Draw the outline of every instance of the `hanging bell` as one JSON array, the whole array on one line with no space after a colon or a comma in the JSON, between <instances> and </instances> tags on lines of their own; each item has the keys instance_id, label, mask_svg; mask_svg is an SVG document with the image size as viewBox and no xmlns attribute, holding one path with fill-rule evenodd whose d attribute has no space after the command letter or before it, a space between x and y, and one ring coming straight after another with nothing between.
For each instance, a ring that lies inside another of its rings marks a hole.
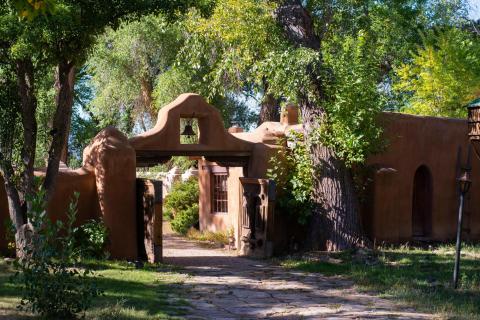
<instances>
[{"instance_id":1,"label":"hanging bell","mask_svg":"<svg viewBox=\"0 0 480 320\"><path fill-rule=\"evenodd\" d=\"M180 134L183 136L196 136L196 134L193 129L191 122L187 122L187 123L184 128L183 132Z\"/></svg>"}]
</instances>

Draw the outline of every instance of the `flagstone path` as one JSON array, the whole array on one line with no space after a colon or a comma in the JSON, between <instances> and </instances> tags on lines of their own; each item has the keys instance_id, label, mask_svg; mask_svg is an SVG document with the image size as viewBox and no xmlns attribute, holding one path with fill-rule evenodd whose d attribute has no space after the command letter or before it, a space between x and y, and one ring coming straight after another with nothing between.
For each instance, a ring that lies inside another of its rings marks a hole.
<instances>
[{"instance_id":1,"label":"flagstone path","mask_svg":"<svg viewBox=\"0 0 480 320\"><path fill-rule=\"evenodd\" d=\"M433 319L431 315L418 313L411 309L399 306L385 299L356 291L352 282L340 277L328 277L318 274L287 270L268 261L248 259L234 256L229 250L203 248L195 242L170 234L164 234L164 252L165 262L181 266L190 276L185 277L185 281L181 286L190 305L185 309L187 319Z\"/></svg>"}]
</instances>

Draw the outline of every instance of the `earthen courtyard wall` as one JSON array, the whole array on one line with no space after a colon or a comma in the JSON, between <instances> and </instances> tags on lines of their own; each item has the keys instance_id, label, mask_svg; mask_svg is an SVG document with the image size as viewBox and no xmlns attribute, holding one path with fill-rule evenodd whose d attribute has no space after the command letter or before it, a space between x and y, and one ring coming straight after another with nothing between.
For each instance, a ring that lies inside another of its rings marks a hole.
<instances>
[{"instance_id":1,"label":"earthen courtyard wall","mask_svg":"<svg viewBox=\"0 0 480 320\"><path fill-rule=\"evenodd\" d=\"M200 197L200 224L202 228L216 231L238 226L238 218L241 207L239 176L265 178L271 158L279 147L278 140L291 130L301 131L301 125L283 115L281 122L267 122L252 132L226 132L218 113L198 95L185 94L160 111L158 124L152 130L129 140L115 128L106 128L96 137L85 151L83 168L76 170L65 168L60 170L56 192L48 207L49 214L55 219L62 217L74 192L79 190L79 221L102 216L110 232L112 257L133 259L137 257L135 168L137 150L152 151L177 152L194 151L194 153L227 151L234 155L239 151L249 155L249 164L243 168L230 166L228 179L229 215L216 215L211 213L211 187L208 169L202 172L201 166L219 165L214 162L200 161L199 169ZM371 238L377 241L398 242L412 240L412 209L413 181L416 170L423 165L432 173L433 181L432 240L450 240L455 235L458 200L457 171L457 148L462 147L464 157L468 147L466 120L414 116L395 113L386 113L381 116L388 148L369 158L367 164L373 171L362 213L363 223ZM480 239L480 161L472 157L472 187L467 199L465 225L465 231L470 239ZM198 116L201 129L199 145L180 145L179 138L180 131L179 118L193 115ZM4 222L8 217L8 204L4 188L0 188L0 249L5 248ZM295 118L293 108L289 108L291 119Z\"/></svg>"}]
</instances>

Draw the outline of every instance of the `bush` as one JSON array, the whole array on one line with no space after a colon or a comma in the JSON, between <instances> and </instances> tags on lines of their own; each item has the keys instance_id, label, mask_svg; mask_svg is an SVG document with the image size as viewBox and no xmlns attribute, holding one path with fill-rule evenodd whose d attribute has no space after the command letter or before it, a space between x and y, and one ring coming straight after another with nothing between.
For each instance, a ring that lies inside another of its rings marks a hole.
<instances>
[{"instance_id":1,"label":"bush","mask_svg":"<svg viewBox=\"0 0 480 320\"><path fill-rule=\"evenodd\" d=\"M92 277L93 273L88 267L84 268L76 267L80 260L79 252L76 248L73 233L73 224L76 218L76 209L78 194L76 194L68 209L66 225L60 221L53 223L48 217L44 208L44 192L40 191L32 200L32 211L28 213L31 235L23 249L24 254L16 263L18 270L14 278L22 287L22 298L19 308L29 310L50 319L73 319L76 314L86 311L91 305L94 298L100 295L101 291L97 289Z\"/></svg>"},{"instance_id":2,"label":"bush","mask_svg":"<svg viewBox=\"0 0 480 320\"><path fill-rule=\"evenodd\" d=\"M198 180L194 177L192 177L185 182L179 182L175 183L170 192L165 199L164 206L164 215L170 218L172 229L181 234L186 234L189 228L197 224L199 219L199 209L198 205L199 199L199 195Z\"/></svg>"},{"instance_id":3,"label":"bush","mask_svg":"<svg viewBox=\"0 0 480 320\"><path fill-rule=\"evenodd\" d=\"M177 212L174 218L171 222L172 229L180 234L185 235L191 227L197 224L199 220L199 208L197 202L189 208Z\"/></svg>"},{"instance_id":4,"label":"bush","mask_svg":"<svg viewBox=\"0 0 480 320\"><path fill-rule=\"evenodd\" d=\"M106 247L108 235L107 229L102 220L98 221L91 219L81 226L74 229L74 236L76 248L79 250L81 256L87 258L104 258L108 257L108 252L106 251Z\"/></svg>"}]
</instances>

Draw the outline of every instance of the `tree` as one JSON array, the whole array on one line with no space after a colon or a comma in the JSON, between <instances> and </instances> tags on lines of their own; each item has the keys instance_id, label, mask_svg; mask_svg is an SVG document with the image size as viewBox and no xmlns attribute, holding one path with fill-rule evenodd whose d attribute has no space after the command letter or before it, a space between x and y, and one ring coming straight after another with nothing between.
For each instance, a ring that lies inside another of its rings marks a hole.
<instances>
[{"instance_id":1,"label":"tree","mask_svg":"<svg viewBox=\"0 0 480 320\"><path fill-rule=\"evenodd\" d=\"M313 193L314 206L310 226L310 240L313 247L321 246L329 250L341 250L361 245L366 241L361 228L357 205L356 192L349 167L352 163L362 163L366 156L377 149L381 131L376 122L376 116L382 108L382 93L378 88L391 78L390 72L393 64L407 58L406 50L417 43L420 36L417 29L428 29L437 24L447 24L458 17L457 13L463 8L457 2L415 1L340 1L333 3L321 1L303 1L288 0L282 1L276 10L276 18L286 37L295 49L283 56L289 65L295 60L297 85L287 82L288 87L283 90L297 97L301 111L307 143L310 147L313 167L318 170L315 175ZM282 89L281 80L277 89Z\"/></svg>"},{"instance_id":2,"label":"tree","mask_svg":"<svg viewBox=\"0 0 480 320\"><path fill-rule=\"evenodd\" d=\"M23 1L14 1L0 7L1 33L0 47L4 50L2 69L5 81L8 85L2 94L6 97L13 98L9 89L16 81L18 105L18 113L21 117L22 140L2 146L0 153L0 168L5 179L11 217L17 230L17 241L20 234L21 228L27 224L26 212L30 210L31 204L29 200L35 191L33 170L35 161L37 128L36 117L37 99L35 89L36 80L35 75L44 68L55 65L55 109L50 132L51 137L46 174L42 185L45 190L45 203L50 200L54 191L61 158L65 159L74 95L75 69L83 63L89 50L94 42L95 36L104 30L106 26L114 26L123 17L142 14L148 11L163 11L170 14L177 10L184 10L193 3L189 1L165 2L152 0L130 1L102 1L88 0L79 2L72 0L54 0L54 9L51 13L40 10L42 14L28 15L29 19L18 19L15 5ZM16 113L9 110L17 105L7 100L2 100L2 109L6 115L2 120L8 120ZM21 166L15 168L10 155L16 153L12 149L17 143L22 145L20 154ZM38 9L35 5L36 1L28 1L33 7L34 12ZM2 124L12 129L16 126L7 122Z\"/></svg>"},{"instance_id":3,"label":"tree","mask_svg":"<svg viewBox=\"0 0 480 320\"><path fill-rule=\"evenodd\" d=\"M265 121L278 121L280 117L279 112L280 100L268 93L268 81L257 72L257 68L260 62L266 59L270 51L286 49L287 43L283 38L280 30L272 18L274 4L268 1L250 1L229 0L218 2L210 17L203 17L192 11L187 15L186 24L188 36L177 63L186 74L191 74L208 88L207 97L214 95L226 96L229 92L258 98L261 108L258 121L258 125Z\"/></svg>"},{"instance_id":4,"label":"tree","mask_svg":"<svg viewBox=\"0 0 480 320\"><path fill-rule=\"evenodd\" d=\"M95 97L88 106L97 119L101 119L101 125L116 125L129 135L134 129L144 131L150 128L159 109L176 98L180 94L186 92L195 92L208 95L208 100L221 111L227 126L233 122L248 126L252 120L252 115L244 104L229 93L221 95L217 94L210 94L206 85L202 83L199 73L191 73L181 66L182 58L178 57L179 50L186 47L185 43L188 32L185 27L185 21L184 16L172 23L164 14L150 14L136 21L125 20L121 22L119 27L114 30L109 28L104 35L100 36L87 62L88 72L92 74L92 83L96 92Z\"/></svg>"},{"instance_id":5,"label":"tree","mask_svg":"<svg viewBox=\"0 0 480 320\"><path fill-rule=\"evenodd\" d=\"M480 66L478 62L480 58L480 46L479 35L457 28L452 27L445 30L435 30L425 37L424 43L413 56L411 61L403 64L396 69L400 81L395 83L395 89L408 95L407 105L401 110L408 113L437 116L460 117L466 117L466 111L464 107L467 103L480 95Z\"/></svg>"},{"instance_id":6,"label":"tree","mask_svg":"<svg viewBox=\"0 0 480 320\"><path fill-rule=\"evenodd\" d=\"M20 17L32 20L39 15L44 15L48 13L52 13L55 9L56 0L11 0Z\"/></svg>"},{"instance_id":7,"label":"tree","mask_svg":"<svg viewBox=\"0 0 480 320\"><path fill-rule=\"evenodd\" d=\"M151 14L134 21L124 20L116 30L109 28L98 40L87 62L88 71L92 76L92 83L96 92L95 97L90 104L92 110L101 121L102 126L109 125L120 122L121 114L130 113L132 117L127 117L128 122L123 127L127 133L131 132L135 124L139 124L144 132L155 117L158 110L154 105L152 96L157 76L167 71L172 66L182 42L181 28L178 24L169 22L163 15Z\"/></svg>"}]
</instances>

